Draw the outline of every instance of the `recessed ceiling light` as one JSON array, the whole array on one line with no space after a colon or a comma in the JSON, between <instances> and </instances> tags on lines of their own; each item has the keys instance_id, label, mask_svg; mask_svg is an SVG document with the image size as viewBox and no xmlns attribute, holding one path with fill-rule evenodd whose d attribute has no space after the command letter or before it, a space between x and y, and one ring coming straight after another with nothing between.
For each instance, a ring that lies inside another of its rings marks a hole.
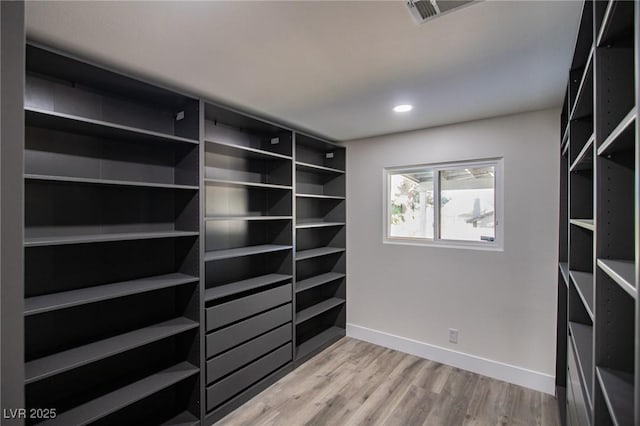
<instances>
[{"instance_id":1,"label":"recessed ceiling light","mask_svg":"<svg viewBox=\"0 0 640 426\"><path fill-rule=\"evenodd\" d=\"M401 104L403 105L398 105L393 108L394 111L399 113L411 111L413 108L413 106L409 104Z\"/></svg>"}]
</instances>

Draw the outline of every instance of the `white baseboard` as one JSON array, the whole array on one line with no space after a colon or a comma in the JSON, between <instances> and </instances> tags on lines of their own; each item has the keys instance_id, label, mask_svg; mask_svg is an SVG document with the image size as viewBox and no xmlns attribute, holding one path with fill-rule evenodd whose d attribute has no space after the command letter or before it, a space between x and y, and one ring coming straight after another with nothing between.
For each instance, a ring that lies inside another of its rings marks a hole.
<instances>
[{"instance_id":1,"label":"white baseboard","mask_svg":"<svg viewBox=\"0 0 640 426\"><path fill-rule=\"evenodd\" d=\"M464 353L399 336L371 329L353 324L347 324L346 335L350 337L441 363L514 384L549 394L555 395L555 377L550 375Z\"/></svg>"}]
</instances>

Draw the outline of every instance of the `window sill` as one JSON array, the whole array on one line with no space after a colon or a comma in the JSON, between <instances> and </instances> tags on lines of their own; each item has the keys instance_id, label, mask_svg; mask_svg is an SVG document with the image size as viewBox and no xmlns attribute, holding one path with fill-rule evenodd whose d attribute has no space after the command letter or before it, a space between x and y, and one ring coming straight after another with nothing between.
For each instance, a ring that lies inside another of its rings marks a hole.
<instances>
[{"instance_id":1,"label":"window sill","mask_svg":"<svg viewBox=\"0 0 640 426\"><path fill-rule=\"evenodd\" d=\"M504 247L497 244L490 244L484 245L472 243L466 244L462 242L448 242L442 241L438 242L430 241L427 242L413 239L383 239L383 244L398 245L413 246L435 248L463 249L468 250L490 251L499 252L504 252Z\"/></svg>"}]
</instances>

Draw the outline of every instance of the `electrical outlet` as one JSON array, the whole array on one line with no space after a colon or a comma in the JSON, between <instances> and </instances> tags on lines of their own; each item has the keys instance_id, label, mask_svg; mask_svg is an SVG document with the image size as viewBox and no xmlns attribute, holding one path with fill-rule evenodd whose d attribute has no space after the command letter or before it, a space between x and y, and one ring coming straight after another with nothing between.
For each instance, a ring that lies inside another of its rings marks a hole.
<instances>
[{"instance_id":1,"label":"electrical outlet","mask_svg":"<svg viewBox=\"0 0 640 426\"><path fill-rule=\"evenodd\" d=\"M456 329L450 328L449 331L449 342L452 343L457 344L458 342L458 330Z\"/></svg>"}]
</instances>

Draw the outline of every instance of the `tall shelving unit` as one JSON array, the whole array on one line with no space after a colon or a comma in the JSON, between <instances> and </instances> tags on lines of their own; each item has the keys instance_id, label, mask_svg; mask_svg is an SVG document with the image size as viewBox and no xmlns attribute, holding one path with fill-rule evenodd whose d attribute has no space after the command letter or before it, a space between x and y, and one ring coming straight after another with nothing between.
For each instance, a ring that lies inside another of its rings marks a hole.
<instances>
[{"instance_id":1,"label":"tall shelving unit","mask_svg":"<svg viewBox=\"0 0 640 426\"><path fill-rule=\"evenodd\" d=\"M296 360L301 362L310 357L329 344L345 335L346 309L346 249L345 148L296 132L295 152L296 232L295 305L295 329Z\"/></svg>"},{"instance_id":2,"label":"tall shelving unit","mask_svg":"<svg viewBox=\"0 0 640 426\"><path fill-rule=\"evenodd\" d=\"M558 371L566 367L566 407L561 401L561 410L566 413L566 423L572 425L631 425L640 422L638 336L638 190L638 48L639 14L637 1L585 1L570 74L566 107L570 113L562 115L563 131L561 150L561 185L568 184L568 203L561 201L560 270L566 270L563 260L568 258L567 303L563 299L560 285L558 303ZM564 358L560 351L562 326L567 317L567 354ZM566 214L568 218L567 247L562 219ZM560 374L557 380L560 396L563 383ZM565 164L569 165L568 178L564 180Z\"/></svg>"},{"instance_id":3,"label":"tall shelving unit","mask_svg":"<svg viewBox=\"0 0 640 426\"><path fill-rule=\"evenodd\" d=\"M204 107L204 162L203 185L205 193L204 219L205 239L205 286L204 299L206 315L205 341L206 365L206 424L220 418L288 370L293 358L293 199L293 134L290 130L208 103Z\"/></svg>"},{"instance_id":4,"label":"tall shelving unit","mask_svg":"<svg viewBox=\"0 0 640 426\"><path fill-rule=\"evenodd\" d=\"M199 416L199 264L198 101L124 76L33 44L26 46L25 135L24 167L25 171L25 282L24 286L25 346L25 396L27 408L55 407L57 415L43 424L197 424Z\"/></svg>"}]
</instances>

